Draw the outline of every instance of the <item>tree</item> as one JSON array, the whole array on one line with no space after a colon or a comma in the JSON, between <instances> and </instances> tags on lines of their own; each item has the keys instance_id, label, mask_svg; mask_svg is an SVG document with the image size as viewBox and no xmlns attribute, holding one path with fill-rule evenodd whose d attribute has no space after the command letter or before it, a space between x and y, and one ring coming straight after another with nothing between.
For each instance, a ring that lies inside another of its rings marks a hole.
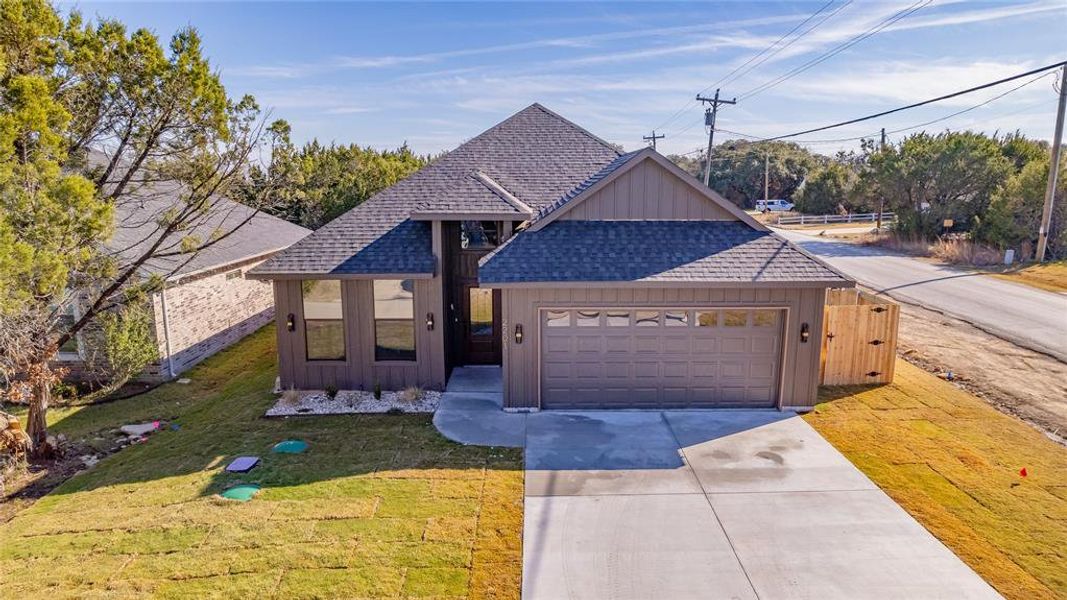
<instances>
[{"instance_id":1,"label":"tree","mask_svg":"<svg viewBox=\"0 0 1067 600\"><path fill-rule=\"evenodd\" d=\"M163 280L201 252L222 241L254 217L255 210L236 219L232 204L218 201L223 197L239 198L260 209L274 190L268 177L251 190L245 177L266 138L259 108L251 97L231 100L202 52L199 35L191 27L175 33L166 52L151 31L139 30L127 35L124 26L112 20L89 26L75 13L65 22L43 0L2 0L0 37L5 65L0 145L2 200L0 211L0 265L6 265L0 280L16 282L3 296L5 340L0 341L0 373L8 380L28 376L34 383L27 429L37 446L45 439L45 418L53 376L49 366L56 349L103 315L131 306L162 285ZM161 209L137 245L108 251L104 246L112 227L145 219L136 206L162 199ZM176 258L171 272L147 279L141 275L146 263ZM78 296L77 319L61 319Z\"/></svg>"},{"instance_id":2,"label":"tree","mask_svg":"<svg viewBox=\"0 0 1067 600\"><path fill-rule=\"evenodd\" d=\"M988 207L993 193L1012 173L1012 163L1002 152L996 140L981 133L968 132L949 132L933 135L923 132L908 137L896 145L881 150L868 145L868 168L863 172L864 188L868 194L881 194L886 200L887 206L897 213L899 229L905 233L925 237L934 236L940 232L945 219L952 219L957 230L969 230Z\"/></svg>"},{"instance_id":3,"label":"tree","mask_svg":"<svg viewBox=\"0 0 1067 600\"><path fill-rule=\"evenodd\" d=\"M1031 257L1036 246L1038 230L1042 214L1049 170L1050 156L1046 154L1042 160L1031 160L996 191L988 210L980 219L974 231L975 240L1002 248L1017 248L1022 258ZM1067 180L1061 177L1058 181L1054 199L1048 250L1050 255L1057 258L1067 257ZM1060 170L1067 169L1067 156L1061 161Z\"/></svg>"},{"instance_id":4,"label":"tree","mask_svg":"<svg viewBox=\"0 0 1067 600\"><path fill-rule=\"evenodd\" d=\"M1003 137L999 140L1002 154L1012 162L1016 173L1020 172L1026 165L1033 161L1040 161L1048 158L1050 148L1047 142L1027 138L1021 132L1017 131Z\"/></svg>"},{"instance_id":5,"label":"tree","mask_svg":"<svg viewBox=\"0 0 1067 600\"><path fill-rule=\"evenodd\" d=\"M813 214L835 214L842 211L853 212L852 192L856 179L855 173L847 166L838 162L830 162L810 175L794 196L797 210L804 213Z\"/></svg>"},{"instance_id":6,"label":"tree","mask_svg":"<svg viewBox=\"0 0 1067 600\"><path fill-rule=\"evenodd\" d=\"M746 208L754 208L756 199L762 199L764 194L764 180L765 156L771 157L767 163L769 175L769 193L771 198L791 198L810 171L820 163L820 159L799 145L789 142L752 142L736 140L729 140L716 147L712 159L710 187L739 206ZM700 167L703 173L704 162L702 159Z\"/></svg>"},{"instance_id":7,"label":"tree","mask_svg":"<svg viewBox=\"0 0 1067 600\"><path fill-rule=\"evenodd\" d=\"M268 181L273 185L275 202L269 210L275 215L306 227L316 229L379 192L428 164L428 158L417 156L405 145L395 150L378 151L374 149L353 144L324 146L315 140L298 149L289 140L289 125L280 121L274 126L275 141L267 169L253 168L251 178L253 182Z\"/></svg>"}]
</instances>

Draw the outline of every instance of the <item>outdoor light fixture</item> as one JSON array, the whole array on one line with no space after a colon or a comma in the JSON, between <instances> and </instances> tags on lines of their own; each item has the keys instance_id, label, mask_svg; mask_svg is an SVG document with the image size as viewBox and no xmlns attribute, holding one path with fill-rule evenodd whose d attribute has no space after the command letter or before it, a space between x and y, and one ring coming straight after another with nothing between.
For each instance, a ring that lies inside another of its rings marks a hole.
<instances>
[{"instance_id":1,"label":"outdoor light fixture","mask_svg":"<svg viewBox=\"0 0 1067 600\"><path fill-rule=\"evenodd\" d=\"M287 331L291 332L295 330L295 317L293 313L288 313L286 321L286 325Z\"/></svg>"},{"instance_id":2,"label":"outdoor light fixture","mask_svg":"<svg viewBox=\"0 0 1067 600\"><path fill-rule=\"evenodd\" d=\"M523 339L523 329L521 324L517 324L515 327L515 340L516 344L521 344Z\"/></svg>"},{"instance_id":3,"label":"outdoor light fixture","mask_svg":"<svg viewBox=\"0 0 1067 600\"><path fill-rule=\"evenodd\" d=\"M810 338L810 329L808 323L802 323L801 328L800 335L800 339L802 343L807 343Z\"/></svg>"},{"instance_id":4,"label":"outdoor light fixture","mask_svg":"<svg viewBox=\"0 0 1067 600\"><path fill-rule=\"evenodd\" d=\"M432 312L431 313L427 313L426 318L426 326L428 331L433 331L434 327L434 316Z\"/></svg>"}]
</instances>

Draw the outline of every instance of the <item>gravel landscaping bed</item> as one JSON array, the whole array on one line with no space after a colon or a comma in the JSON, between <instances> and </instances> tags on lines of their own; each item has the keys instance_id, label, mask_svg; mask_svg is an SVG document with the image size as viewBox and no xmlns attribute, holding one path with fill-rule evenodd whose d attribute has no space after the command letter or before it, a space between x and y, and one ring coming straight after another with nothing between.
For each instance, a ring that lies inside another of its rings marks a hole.
<instances>
[{"instance_id":1,"label":"gravel landscaping bed","mask_svg":"<svg viewBox=\"0 0 1067 600\"><path fill-rule=\"evenodd\" d=\"M357 390L338 391L332 400L324 391L301 392L298 400L294 402L284 394L279 399L266 413L267 416L317 415L400 412L407 413L434 413L439 403L442 393L435 391L422 391L417 398L413 400L402 392L382 391L380 399L375 399L373 392Z\"/></svg>"}]
</instances>

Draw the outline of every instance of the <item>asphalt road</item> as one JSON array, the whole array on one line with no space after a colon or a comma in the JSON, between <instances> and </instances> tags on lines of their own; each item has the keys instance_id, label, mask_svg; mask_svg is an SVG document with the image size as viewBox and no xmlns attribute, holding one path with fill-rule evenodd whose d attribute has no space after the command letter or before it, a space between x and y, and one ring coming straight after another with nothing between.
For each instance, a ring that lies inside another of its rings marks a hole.
<instances>
[{"instance_id":1,"label":"asphalt road","mask_svg":"<svg viewBox=\"0 0 1067 600\"><path fill-rule=\"evenodd\" d=\"M1007 281L969 270L939 265L881 249L825 239L794 231L775 229L776 233L795 243L856 280L863 285L901 301L916 304L968 322L988 332L1028 348L1052 355L1061 361L1067 362L1067 294L1058 294Z\"/></svg>"}]
</instances>

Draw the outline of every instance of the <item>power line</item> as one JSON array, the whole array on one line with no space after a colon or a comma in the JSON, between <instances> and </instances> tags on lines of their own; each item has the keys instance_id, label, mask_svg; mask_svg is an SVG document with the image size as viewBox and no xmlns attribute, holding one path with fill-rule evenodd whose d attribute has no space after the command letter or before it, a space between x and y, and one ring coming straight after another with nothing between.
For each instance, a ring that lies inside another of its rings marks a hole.
<instances>
[{"instance_id":1,"label":"power line","mask_svg":"<svg viewBox=\"0 0 1067 600\"><path fill-rule=\"evenodd\" d=\"M698 93L698 95L708 91L735 73L773 48L784 39L791 35L833 4L837 0L831 0L769 46L729 73L718 81L707 86ZM853 0L848 0L832 13L801 34L781 48L775 51L768 59L809 33L842 9L852 3ZM695 100L688 100L683 106L676 111L663 123L655 128L662 129L672 123L692 105ZM755 68L758 64L751 67ZM752 70L750 68L746 73Z\"/></svg>"},{"instance_id":2,"label":"power line","mask_svg":"<svg viewBox=\"0 0 1067 600\"><path fill-rule=\"evenodd\" d=\"M838 7L832 12L824 17L818 22L806 31L797 36L752 66L731 79L730 76L738 70L736 69L721 80L720 83L725 84L739 79L744 76L796 42L817 28L851 4L854 0L848 0ZM804 22L805 23L820 13L835 0L831 0L831 2L821 8ZM784 36L777 41L780 41L786 36ZM752 59L760 57L758 55ZM711 88L710 86L703 91Z\"/></svg>"},{"instance_id":3,"label":"power line","mask_svg":"<svg viewBox=\"0 0 1067 600\"><path fill-rule=\"evenodd\" d=\"M877 118L956 97L1040 73L1064 66L1067 60L1056 63L998 80L930 99L874 114L799 132L763 139L771 141L790 138L844 126Z\"/></svg>"},{"instance_id":4,"label":"power line","mask_svg":"<svg viewBox=\"0 0 1067 600\"><path fill-rule=\"evenodd\" d=\"M914 4L884 19L875 26L839 45L819 56L793 69L778 77L768 81L739 95L741 99L748 99L782 83L817 65L880 32L889 26L907 17L930 4L934 0L920 0Z\"/></svg>"}]
</instances>

